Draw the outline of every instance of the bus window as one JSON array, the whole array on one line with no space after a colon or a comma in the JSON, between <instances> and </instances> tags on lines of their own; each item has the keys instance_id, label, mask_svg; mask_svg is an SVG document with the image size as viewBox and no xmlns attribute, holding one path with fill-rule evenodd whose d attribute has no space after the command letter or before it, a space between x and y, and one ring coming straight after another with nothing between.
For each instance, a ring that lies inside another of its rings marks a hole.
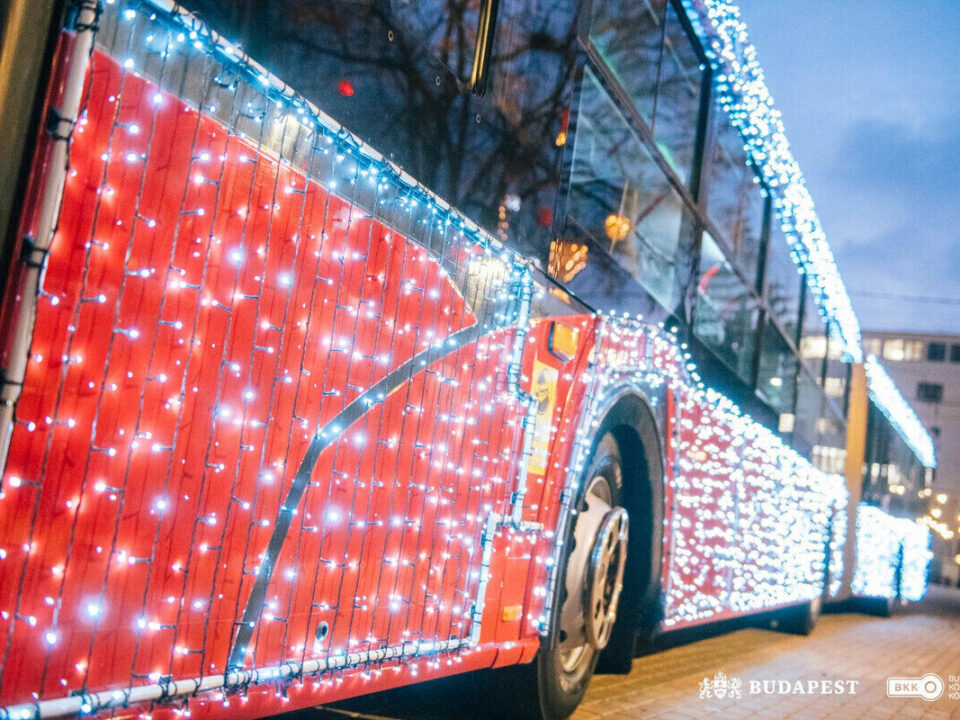
<instances>
[{"instance_id":1,"label":"bus window","mask_svg":"<svg viewBox=\"0 0 960 720\"><path fill-rule=\"evenodd\" d=\"M684 183L688 182L695 151L700 104L706 66L702 59L699 48L689 34L673 3L663 0L642 0L635 2L620 0L599 0L595 3L590 38L621 86L626 90L643 119L649 124L658 149Z\"/></svg>"},{"instance_id":2,"label":"bus window","mask_svg":"<svg viewBox=\"0 0 960 720\"><path fill-rule=\"evenodd\" d=\"M828 350L828 331L827 324L819 313L809 292L805 300L803 318L803 326L799 349L801 359L808 368L818 384L823 383L824 365Z\"/></svg>"},{"instance_id":3,"label":"bus window","mask_svg":"<svg viewBox=\"0 0 960 720\"><path fill-rule=\"evenodd\" d=\"M796 343L799 318L800 299L803 278L792 258L789 245L780 225L779 219L773 214L770 227L765 272L764 292L769 314L773 317L790 340Z\"/></svg>"},{"instance_id":4,"label":"bus window","mask_svg":"<svg viewBox=\"0 0 960 720\"><path fill-rule=\"evenodd\" d=\"M764 216L765 197L758 177L747 160L743 140L738 130L732 126L726 112L717 105L714 112L717 120L716 132L711 154L706 170L706 199L708 215L733 250L738 264L750 280L756 278Z\"/></svg>"},{"instance_id":5,"label":"bus window","mask_svg":"<svg viewBox=\"0 0 960 720\"><path fill-rule=\"evenodd\" d=\"M302 0L184 0L184 5L208 19L214 29L245 46L253 58L479 224L533 259L545 260L550 243L572 91L578 5L574 0L503 0L500 4L488 90L482 98L470 93L469 84L476 38L478 0L427 1L423 0L340 0L336 2L306 2Z\"/></svg>"},{"instance_id":6,"label":"bus window","mask_svg":"<svg viewBox=\"0 0 960 720\"><path fill-rule=\"evenodd\" d=\"M474 56L473 52L476 39L480 0L457 0L442 4L413 0L390 0L389 5L395 21L412 38L423 45L429 53L446 67L464 84L470 80Z\"/></svg>"},{"instance_id":7,"label":"bus window","mask_svg":"<svg viewBox=\"0 0 960 720\"><path fill-rule=\"evenodd\" d=\"M778 414L792 413L794 388L797 369L797 361L794 353L775 324L768 320L764 325L761 342L757 384L757 391Z\"/></svg>"},{"instance_id":8,"label":"bus window","mask_svg":"<svg viewBox=\"0 0 960 720\"><path fill-rule=\"evenodd\" d=\"M694 312L693 333L723 360L746 382L750 382L756 338L757 301L734 270L713 238L704 232L701 250L697 298Z\"/></svg>"},{"instance_id":9,"label":"bus window","mask_svg":"<svg viewBox=\"0 0 960 720\"><path fill-rule=\"evenodd\" d=\"M706 67L677 12L672 2L667 9L660 73L653 128L655 141L658 147L684 182L688 182L695 151L701 94Z\"/></svg>"},{"instance_id":10,"label":"bus window","mask_svg":"<svg viewBox=\"0 0 960 720\"><path fill-rule=\"evenodd\" d=\"M825 394L835 402L838 407L844 407L844 415L846 415L845 409L846 391L850 370L850 364L843 361L841 344L838 340L831 338L828 342L826 364L826 373L824 385Z\"/></svg>"},{"instance_id":11,"label":"bus window","mask_svg":"<svg viewBox=\"0 0 960 720\"><path fill-rule=\"evenodd\" d=\"M672 309L679 298L675 286L675 258L683 217L681 199L591 72L587 69L583 83L567 210L570 217L589 237L593 244L605 250L657 300L668 309Z\"/></svg>"},{"instance_id":12,"label":"bus window","mask_svg":"<svg viewBox=\"0 0 960 720\"><path fill-rule=\"evenodd\" d=\"M795 420L792 439L794 448L803 455L809 456L817 442L817 423L820 418L823 405L823 396L817 383L808 372L805 370L800 372L797 393Z\"/></svg>"},{"instance_id":13,"label":"bus window","mask_svg":"<svg viewBox=\"0 0 960 720\"><path fill-rule=\"evenodd\" d=\"M845 423L831 403L824 403L824 413L816 422L817 440L811 455L813 463L820 469L829 473L843 473L846 454L846 428Z\"/></svg>"},{"instance_id":14,"label":"bus window","mask_svg":"<svg viewBox=\"0 0 960 720\"><path fill-rule=\"evenodd\" d=\"M627 91L643 119L652 124L664 30L665 10L668 0L597 0L593 5L593 17L591 25L590 38L621 86Z\"/></svg>"}]
</instances>

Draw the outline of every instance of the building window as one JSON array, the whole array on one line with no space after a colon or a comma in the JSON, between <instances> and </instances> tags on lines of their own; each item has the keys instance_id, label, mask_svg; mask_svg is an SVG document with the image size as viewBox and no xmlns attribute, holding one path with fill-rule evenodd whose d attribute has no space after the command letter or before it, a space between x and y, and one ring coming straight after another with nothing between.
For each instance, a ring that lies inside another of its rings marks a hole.
<instances>
[{"instance_id":1,"label":"building window","mask_svg":"<svg viewBox=\"0 0 960 720\"><path fill-rule=\"evenodd\" d=\"M951 345L950 357L950 361L954 363L960 363L960 343Z\"/></svg>"},{"instance_id":2,"label":"building window","mask_svg":"<svg viewBox=\"0 0 960 720\"><path fill-rule=\"evenodd\" d=\"M898 339L885 340L883 347L883 358L892 361L920 361L923 357L923 342Z\"/></svg>"},{"instance_id":3,"label":"building window","mask_svg":"<svg viewBox=\"0 0 960 720\"><path fill-rule=\"evenodd\" d=\"M930 342L927 346L927 351L926 360L933 362L943 362L946 358L946 344L942 342Z\"/></svg>"},{"instance_id":4,"label":"building window","mask_svg":"<svg viewBox=\"0 0 960 720\"><path fill-rule=\"evenodd\" d=\"M924 402L937 403L942 402L943 389L943 385L939 383L930 383L920 382L917 387L917 399Z\"/></svg>"},{"instance_id":5,"label":"building window","mask_svg":"<svg viewBox=\"0 0 960 720\"><path fill-rule=\"evenodd\" d=\"M868 355L872 354L878 357L882 355L882 349L883 341L879 338L870 338L865 340L865 344Z\"/></svg>"}]
</instances>

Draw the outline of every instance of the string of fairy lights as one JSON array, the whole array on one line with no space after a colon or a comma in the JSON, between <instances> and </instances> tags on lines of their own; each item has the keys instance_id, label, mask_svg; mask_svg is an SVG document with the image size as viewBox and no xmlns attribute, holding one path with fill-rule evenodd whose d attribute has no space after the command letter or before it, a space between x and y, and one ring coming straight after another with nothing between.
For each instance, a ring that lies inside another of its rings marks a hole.
<instances>
[{"instance_id":1,"label":"string of fairy lights","mask_svg":"<svg viewBox=\"0 0 960 720\"><path fill-rule=\"evenodd\" d=\"M926 589L927 568L932 555L930 551L930 533L926 527L908 519L892 517L876 507L862 504L857 507L856 561L851 591L856 595L865 597L894 598L917 601L923 597Z\"/></svg>"},{"instance_id":2,"label":"string of fairy lights","mask_svg":"<svg viewBox=\"0 0 960 720\"><path fill-rule=\"evenodd\" d=\"M935 468L937 464L933 440L911 406L904 398L884 367L872 353L865 359L864 368L866 373L869 396L916 455L926 468Z\"/></svg>"},{"instance_id":3,"label":"string of fairy lights","mask_svg":"<svg viewBox=\"0 0 960 720\"><path fill-rule=\"evenodd\" d=\"M745 149L770 189L784 233L791 243L793 259L803 270L817 306L827 319L831 335L840 341L846 359L858 363L862 357L860 327L799 166L791 152L781 116L764 81L764 74L737 5L730 0L683 0L689 19L704 41L705 51L716 75L716 89L720 104L744 139Z\"/></svg>"},{"instance_id":4,"label":"string of fairy lights","mask_svg":"<svg viewBox=\"0 0 960 720\"><path fill-rule=\"evenodd\" d=\"M665 481L670 519L664 541L669 558L664 601L664 622L667 627L705 620L726 612L746 612L814 599L821 594L825 576L830 597L840 592L846 529L847 489L841 476L824 474L718 391L703 386L688 352L671 331L646 324L638 317L614 313L603 317L595 352L595 365L583 380L591 386L588 396L594 398L575 436L592 438L599 427L607 397L631 388L662 406L664 390L672 393L675 410L674 424L675 460ZM572 468L574 477L583 471L589 458L589 443L580 444Z\"/></svg>"},{"instance_id":5,"label":"string of fairy lights","mask_svg":"<svg viewBox=\"0 0 960 720\"><path fill-rule=\"evenodd\" d=\"M391 661L415 678L421 661L436 671L440 652L465 656L479 640L494 537L522 556L543 526L524 517L531 399L521 388L520 369L533 292L530 268L394 166L236 57L189 15L144 13L139 3L107 4L97 36L99 53L92 58L87 106L76 128L59 232L51 255L37 327L62 329L35 344L2 499L11 518L19 507L33 505L32 521L4 539L25 538L21 548L4 548L5 571L19 577L15 610L2 610L9 630L1 668L5 689L23 687L38 697L50 694L50 684L96 686L105 668L118 668L112 637L119 631L130 640L130 687L124 692L80 694L57 705L79 712L196 692L197 684L159 690L163 676L198 677L206 689L292 676L289 661L274 673L270 663L299 656L297 676L359 666L363 675L375 680ZM222 590L245 576L275 580L253 611L250 644L239 644L240 669L222 673L223 642L246 609ZM326 441L334 446L327 477L304 465L292 479L284 461ZM74 437L89 444L79 473L60 473L53 464ZM46 494L76 493L48 527L39 483L33 477L45 477ZM40 609L21 605L45 594L31 584L38 565L53 568L54 585ZM11 665L10 649L44 669L39 677ZM361 588L361 572L377 566L377 581ZM317 677L314 693L345 680ZM293 500L298 483L309 488L304 506ZM371 468L362 448L377 448ZM310 587L308 611L297 604ZM345 421L355 406L360 426ZM292 408L292 421L282 421L282 407ZM35 713L34 705L4 716ZM138 582L142 593L120 592ZM322 419L314 436L310 416ZM87 400L73 394L78 380ZM203 619L185 626L189 612Z\"/></svg>"},{"instance_id":6,"label":"string of fairy lights","mask_svg":"<svg viewBox=\"0 0 960 720\"><path fill-rule=\"evenodd\" d=\"M529 265L174 3L106 1L100 18L84 108L73 137L60 220L43 285L36 334L0 497L3 545L0 549L0 693L24 703L0 709L0 720L23 720L175 701L174 712L188 717L192 702L244 705L257 684L275 688L275 711L295 692L314 703L348 683L374 684L385 677L413 681L470 660L485 639L488 588L498 560L522 559L535 574L525 626L542 633L549 627L564 532L606 399L632 387L657 405L669 390L674 399L675 464L667 469L672 508L666 605L668 626L815 598L827 575L829 594L840 591L847 497L842 480L819 471L720 393L704 387L676 334L622 314L600 318L590 368L580 379L592 404L553 433L576 433L572 461L555 466L566 481L557 531L536 521L549 496L529 468L536 409L523 371L538 286ZM916 555L913 541L901 543L910 564Z\"/></svg>"}]
</instances>

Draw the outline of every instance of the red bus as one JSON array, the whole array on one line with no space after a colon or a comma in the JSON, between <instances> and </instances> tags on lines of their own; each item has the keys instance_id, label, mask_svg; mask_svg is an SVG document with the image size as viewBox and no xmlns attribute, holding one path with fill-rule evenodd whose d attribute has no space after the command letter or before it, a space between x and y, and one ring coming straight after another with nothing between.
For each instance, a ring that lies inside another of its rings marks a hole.
<instances>
[{"instance_id":1,"label":"red bus","mask_svg":"<svg viewBox=\"0 0 960 720\"><path fill-rule=\"evenodd\" d=\"M734 6L723 0L414 3L398 0L316 3L128 0L29 3L13 0L4 18L3 117L18 164L4 178L2 490L0 494L0 720L92 715L131 717L257 717L465 671L493 672L499 701L518 717L563 718L575 710L595 669L622 673L655 634L752 613L775 613L782 628L810 633L823 603L861 596L881 605L923 596L930 534L909 517L936 464L929 437L876 362L863 369L857 322ZM869 425L903 450L897 476L863 474Z\"/></svg>"}]
</instances>

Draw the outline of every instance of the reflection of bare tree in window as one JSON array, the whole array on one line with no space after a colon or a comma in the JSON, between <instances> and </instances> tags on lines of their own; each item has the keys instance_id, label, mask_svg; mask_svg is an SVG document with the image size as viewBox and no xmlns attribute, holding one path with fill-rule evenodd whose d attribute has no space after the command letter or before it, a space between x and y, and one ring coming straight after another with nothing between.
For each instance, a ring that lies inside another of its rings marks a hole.
<instances>
[{"instance_id":1,"label":"reflection of bare tree in window","mask_svg":"<svg viewBox=\"0 0 960 720\"><path fill-rule=\"evenodd\" d=\"M690 37L671 3L664 0L633 2L626 0L599 0L595 3L590 38L633 101L641 115L650 125L658 148L680 178L684 180L688 177L694 154L699 106L704 67Z\"/></svg>"},{"instance_id":2,"label":"reflection of bare tree in window","mask_svg":"<svg viewBox=\"0 0 960 720\"><path fill-rule=\"evenodd\" d=\"M215 26L219 20L244 38L264 65L443 196L489 227L497 225L497 211L505 212L514 241L545 233L552 220L560 151L555 142L569 101L570 79L575 51L577 3L572 0L548 3L537 0L502 0L491 70L492 86L485 98L472 97L467 86L475 43L478 0L382 0L323 2L308 0L195 0L187 5L202 10ZM244 26L244 19L257 6L258 26ZM547 237L538 240L546 256Z\"/></svg>"},{"instance_id":3,"label":"reflection of bare tree in window","mask_svg":"<svg viewBox=\"0 0 960 720\"><path fill-rule=\"evenodd\" d=\"M716 108L718 120L717 135L709 168L707 198L708 213L734 251L743 270L752 278L757 270L758 254L764 214L764 200L760 185L755 181L756 175L747 161L743 140L722 109Z\"/></svg>"},{"instance_id":4,"label":"reflection of bare tree in window","mask_svg":"<svg viewBox=\"0 0 960 720\"><path fill-rule=\"evenodd\" d=\"M594 76L588 72L581 94L576 147L572 169L568 212L591 237L595 245L608 251L613 258L649 292L666 307L672 309L675 302L676 249L680 232L682 214L679 196Z\"/></svg>"}]
</instances>

